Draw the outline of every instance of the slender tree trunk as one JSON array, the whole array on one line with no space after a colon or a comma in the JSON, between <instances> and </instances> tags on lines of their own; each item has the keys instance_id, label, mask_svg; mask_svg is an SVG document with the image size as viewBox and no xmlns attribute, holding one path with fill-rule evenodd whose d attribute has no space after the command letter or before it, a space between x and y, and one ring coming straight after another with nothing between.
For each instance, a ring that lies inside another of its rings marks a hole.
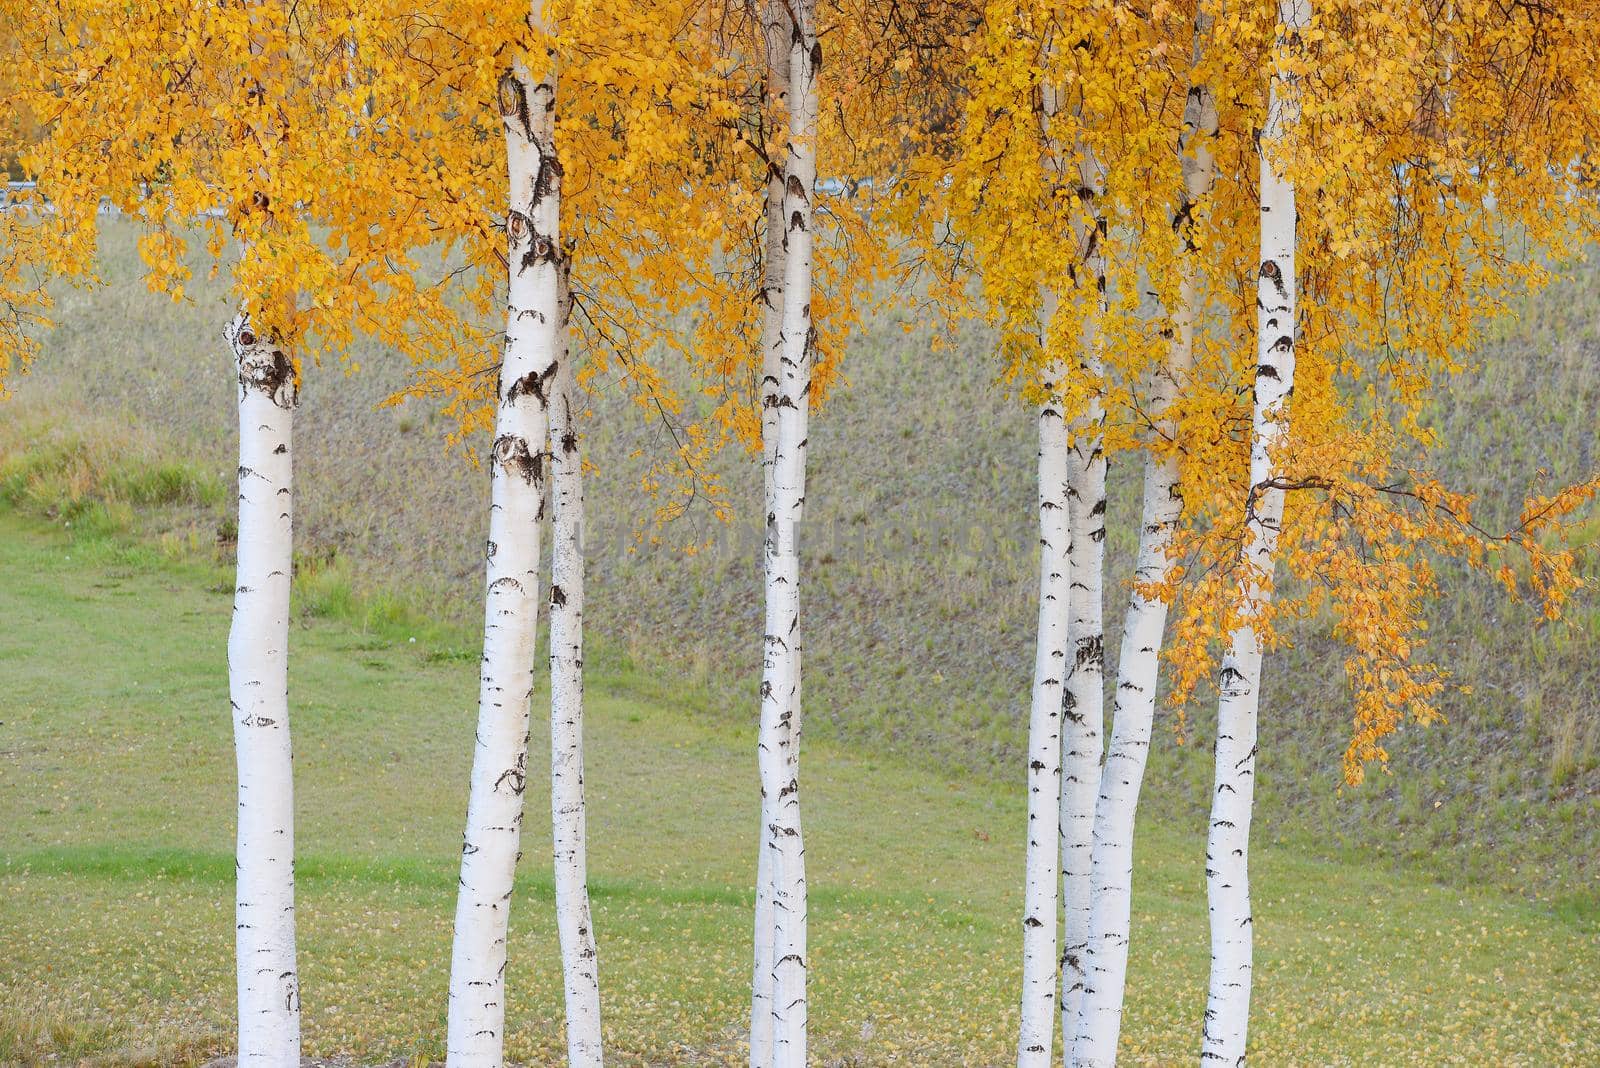
<instances>
[{"instance_id":1,"label":"slender tree trunk","mask_svg":"<svg viewBox=\"0 0 1600 1068\"><path fill-rule=\"evenodd\" d=\"M1164 598L1147 596L1136 586L1131 595L1120 653L1112 735L1101 777L1095 820L1091 887L1092 903L1085 961L1086 987L1070 1064L1083 1068L1107 1068L1115 1063L1123 1009L1129 941L1135 815L1152 732L1162 642L1168 605ZM1179 303L1173 318L1175 333L1166 368L1155 376L1152 405L1156 434L1171 443L1177 431L1169 410L1192 366L1194 334L1200 308L1192 234L1194 208L1210 189L1215 168L1208 140L1216 133L1217 115L1209 88L1198 85L1190 90L1181 149L1185 189L1173 221L1182 246L1179 261ZM1177 453L1169 448L1164 454L1153 450L1146 458L1136 584L1149 587L1169 580L1172 566L1166 555L1183 509ZM1196 33L1196 61L1210 21L1203 17Z\"/></svg>"},{"instance_id":2,"label":"slender tree trunk","mask_svg":"<svg viewBox=\"0 0 1600 1068\"><path fill-rule=\"evenodd\" d=\"M807 896L798 775L800 669L798 636L799 594L798 532L804 504L805 457L813 336L811 317L812 213L810 200L816 181L817 70L821 51L813 29L811 0L800 0L791 6L789 143L784 196L784 291L779 373L778 422L766 550L766 623L760 751L763 790L774 803L773 817L766 832L773 877L773 1068L804 1068L807 1054Z\"/></svg>"},{"instance_id":3,"label":"slender tree trunk","mask_svg":"<svg viewBox=\"0 0 1600 1068\"><path fill-rule=\"evenodd\" d=\"M1206 867L1212 953L1201 1060L1233 1066L1245 1063L1252 971L1253 929L1248 878L1248 848L1253 799L1262 650L1254 625L1259 609L1271 598L1275 550L1284 504L1284 491L1274 487L1274 452L1289 431L1287 406L1293 386L1296 335L1295 188L1274 158L1273 147L1296 117L1294 86L1273 78L1267 125L1260 139L1260 228L1261 260L1258 279L1258 364L1255 375L1249 498L1246 507L1240 582L1241 612L1221 665L1215 772ZM1308 0L1280 0L1279 16L1285 39L1292 40L1310 19Z\"/></svg>"},{"instance_id":4,"label":"slender tree trunk","mask_svg":"<svg viewBox=\"0 0 1600 1068\"><path fill-rule=\"evenodd\" d=\"M783 293L785 266L784 168L780 159L768 160L761 298L762 308L760 397L763 453L764 515L774 514L774 464L777 453L781 390L781 359L784 306ZM776 797L768 795L763 775L754 921L754 950L750 1034L750 1068L770 1068L773 1056L774 851L767 846L768 830L776 821ZM781 5L775 1L764 5L762 26L766 47L766 95L768 103L785 101L787 94L790 37ZM770 534L775 528L769 520L766 528Z\"/></svg>"},{"instance_id":5,"label":"slender tree trunk","mask_svg":"<svg viewBox=\"0 0 1600 1068\"><path fill-rule=\"evenodd\" d=\"M519 60L500 80L499 101L507 143L510 199L507 219L509 278L507 326L491 460L491 498L479 711L452 952L447 1057L452 1068L500 1065L503 1061L506 947L509 908L522 824L539 589L539 535L544 491L549 399L560 361L560 280L563 257L559 235L560 168L554 138L556 79L553 58L537 80ZM535 2L530 23L538 30L545 28Z\"/></svg>"},{"instance_id":6,"label":"slender tree trunk","mask_svg":"<svg viewBox=\"0 0 1600 1068\"><path fill-rule=\"evenodd\" d=\"M1104 694L1103 588L1106 493L1106 459L1103 446L1104 411L1099 392L1103 368L1099 327L1105 304L1104 218L1100 213L1098 167L1087 147L1080 145L1079 196L1090 212L1077 228L1079 269L1086 271L1094 306L1085 313L1078 374L1091 393L1083 412L1072 426L1069 445L1067 493L1071 534L1068 546L1069 594L1069 663L1063 710L1063 750L1060 803L1061 861L1063 876L1064 919L1060 1009L1064 1049L1070 1049L1085 985L1084 963L1090 923L1093 822L1103 744Z\"/></svg>"},{"instance_id":7,"label":"slender tree trunk","mask_svg":"<svg viewBox=\"0 0 1600 1068\"><path fill-rule=\"evenodd\" d=\"M238 776L238 814L236 860L236 938L240 1065L298 1065L300 1055L300 1000L296 959L292 758L287 691L287 655L292 564L292 426L298 386L292 363L271 339L257 336L246 313L229 322L224 334L234 357L238 374L240 442L236 589L228 646L230 693Z\"/></svg>"},{"instance_id":8,"label":"slender tree trunk","mask_svg":"<svg viewBox=\"0 0 1600 1068\"><path fill-rule=\"evenodd\" d=\"M583 715L584 498L582 461L575 415L578 401L576 367L566 344L565 328L570 308L564 265L561 298L562 354L555 377L549 423L552 529L552 580L549 597L551 680L551 801L556 913L564 974L568 1063L573 1068L598 1068L603 1063L598 968L586 874L586 816L584 790Z\"/></svg>"},{"instance_id":9,"label":"slender tree trunk","mask_svg":"<svg viewBox=\"0 0 1600 1068\"><path fill-rule=\"evenodd\" d=\"M1039 599L1036 653L1028 739L1028 810L1023 927L1023 974L1018 1055L1018 1068L1050 1068L1056 1017L1059 814L1062 745L1061 724L1067 649L1069 578L1066 549L1070 535L1066 493L1068 454L1066 426L1057 389L1065 370L1056 365L1047 376L1047 399L1039 410L1038 489L1040 541Z\"/></svg>"},{"instance_id":10,"label":"slender tree trunk","mask_svg":"<svg viewBox=\"0 0 1600 1068\"><path fill-rule=\"evenodd\" d=\"M1090 925L1093 822L1101 759L1104 707L1103 600L1104 523L1106 466L1100 430L1102 414L1097 401L1079 426L1068 452L1068 500L1071 530L1068 569L1071 577L1068 681L1065 695L1060 805L1061 849L1064 907L1061 1014L1064 1045L1074 1033L1086 983L1085 958Z\"/></svg>"},{"instance_id":11,"label":"slender tree trunk","mask_svg":"<svg viewBox=\"0 0 1600 1068\"><path fill-rule=\"evenodd\" d=\"M1060 964L1057 958L1061 852L1064 844L1062 823L1065 807L1063 714L1066 707L1071 615L1071 569L1072 519L1068 495L1070 456L1063 388L1068 368L1054 360L1045 369L1046 400L1040 411L1038 467L1040 542L1040 598L1028 750L1028 838L1025 864L1023 978L1018 1049L1018 1068L1048 1068L1052 1064ZM1064 193L1071 164L1055 124L1062 104L1060 87L1048 76L1041 87L1039 120L1052 197ZM1058 289L1047 283L1041 294L1041 341L1048 351L1060 297ZM1051 33L1045 40L1040 63L1049 72L1054 66L1055 37Z\"/></svg>"}]
</instances>

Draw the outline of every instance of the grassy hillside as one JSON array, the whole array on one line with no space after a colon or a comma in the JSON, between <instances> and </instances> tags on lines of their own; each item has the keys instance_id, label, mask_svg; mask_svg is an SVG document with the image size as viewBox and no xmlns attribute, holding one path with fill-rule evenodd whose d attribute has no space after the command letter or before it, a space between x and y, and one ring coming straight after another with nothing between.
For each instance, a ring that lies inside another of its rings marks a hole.
<instances>
[{"instance_id":1,"label":"grassy hillside","mask_svg":"<svg viewBox=\"0 0 1600 1068\"><path fill-rule=\"evenodd\" d=\"M807 736L1015 785L1025 729L1035 592L1032 419L993 387L994 363L978 330L933 354L927 330L884 321L850 349L845 386L813 423L806 537ZM1339 651L1312 622L1267 666L1259 788L1259 836L1332 856L1403 862L1549 897L1589 896L1600 879L1600 604L1585 593L1565 624L1544 627L1482 580L1447 571L1432 638L1471 695L1447 699L1448 726L1404 732L1390 747L1394 772L1340 795L1338 768L1350 717ZM428 402L374 409L408 374L391 355L370 347L353 353L359 375L324 366L309 374L297 436L300 537L305 557L356 590L392 592L446 620L476 618L486 479L461 457L441 450L445 422ZM233 468L231 372L217 334L228 313L217 288L198 283L192 303L173 306L144 292L128 233L113 228L106 242L106 288L66 294L43 357L0 416L0 463L38 465L37 504L74 488L49 470L81 450L118 455L137 426L138 454L157 464L178 459L220 482ZM591 624L634 660L708 690L707 724L752 723L759 650L758 471L739 456L725 466L741 522L722 528L700 514L669 533L669 541L712 541L698 556L634 544L633 532L649 510L637 491L641 460L657 433L625 400L598 396L586 427L597 474L590 487ZM1600 399L1600 276L1588 269L1527 303L1499 329L1478 370L1451 383L1432 414L1452 448L1429 461L1481 495L1486 526L1508 522L1537 468L1567 480L1592 469ZM1150 821L1186 825L1201 813L1210 777L1210 700L1202 695L1183 739L1158 726L1146 796ZM1138 489L1132 464L1112 471L1111 558L1115 590L1129 573ZM193 541L228 533L226 493L171 524ZM1121 614L1120 592L1107 607L1114 631Z\"/></svg>"},{"instance_id":2,"label":"grassy hillside","mask_svg":"<svg viewBox=\"0 0 1600 1068\"><path fill-rule=\"evenodd\" d=\"M224 664L230 577L179 542L125 538L116 508L87 507L47 524L0 507L0 648L4 773L0 775L0 1063L192 1064L228 1047L232 1006L232 767ZM422 1062L441 1053L449 933L475 692L470 632L346 595L327 573L302 573L293 641L300 942L307 1053ZM1592 992L1600 985L1600 926L1511 896L1313 859L1269 843L1256 850L1257 986L1253 1051L1260 1064L1582 1064L1600 1061ZM1002 1065L1013 1055L1024 810L1018 791L1000 784L930 775L925 768L817 738L807 752L814 1030L819 1065ZM619 1065L737 1065L746 996L754 804L751 725L718 716L703 689L662 686L609 650L591 665L589 763L591 863L611 1059ZM1140 843L1124 1064L1167 1065L1193 1060L1207 960L1201 822L1149 826ZM531 776L524 859L512 923L509 1053L520 1061L551 1065L559 1055L559 984L541 770ZM159 479L115 479L117 496L174 517L215 490L172 466ZM532 768L547 767L538 729Z\"/></svg>"}]
</instances>

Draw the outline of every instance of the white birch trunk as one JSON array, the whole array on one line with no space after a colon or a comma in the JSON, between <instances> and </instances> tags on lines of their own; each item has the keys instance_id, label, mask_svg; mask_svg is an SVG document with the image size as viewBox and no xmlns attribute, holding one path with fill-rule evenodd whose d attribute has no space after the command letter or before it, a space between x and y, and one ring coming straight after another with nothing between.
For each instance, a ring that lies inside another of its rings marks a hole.
<instances>
[{"instance_id":1,"label":"white birch trunk","mask_svg":"<svg viewBox=\"0 0 1600 1068\"><path fill-rule=\"evenodd\" d=\"M1032 705L1029 725L1028 834L1025 864L1023 974L1018 1050L1018 1068L1048 1068L1052 1064L1060 967L1057 955L1064 785L1062 780L1065 739L1063 731L1071 619L1071 514L1068 496L1070 458L1065 406L1061 394L1067 368L1058 361L1045 368L1046 401L1040 410L1038 476L1040 539L1040 597ZM1048 77L1042 86L1040 120L1050 182L1058 193L1069 172L1069 160L1054 125L1061 105L1060 88ZM1059 291L1047 283L1041 294L1042 341L1047 345L1059 302ZM1052 34L1045 42L1041 64L1050 70L1056 42Z\"/></svg>"},{"instance_id":2,"label":"white birch trunk","mask_svg":"<svg viewBox=\"0 0 1600 1068\"><path fill-rule=\"evenodd\" d=\"M1059 805L1061 782L1061 722L1067 649L1069 579L1066 550L1070 535L1066 494L1068 455L1066 426L1057 390L1064 370L1057 365L1048 375L1047 399L1039 411L1038 485L1040 544L1039 597L1036 654L1028 738L1028 805L1023 928L1023 972L1017 1064L1021 1068L1050 1068L1056 1016Z\"/></svg>"},{"instance_id":3,"label":"white birch trunk","mask_svg":"<svg viewBox=\"0 0 1600 1068\"><path fill-rule=\"evenodd\" d=\"M759 386L763 454L764 514L773 515L774 460L777 453L781 382L785 225L784 207L785 173L777 158L768 161L762 282L761 378ZM769 1068L773 1055L773 952L775 935L773 927L774 851L767 846L768 828L775 824L775 796L768 796L763 776L754 916L753 958L749 1061L751 1068ZM775 1L764 6L762 27L766 48L766 95L768 102L782 102L787 96L790 34L786 30L782 6Z\"/></svg>"},{"instance_id":4,"label":"white birch trunk","mask_svg":"<svg viewBox=\"0 0 1600 1068\"><path fill-rule=\"evenodd\" d=\"M1068 501L1071 529L1068 569L1070 574L1068 679L1063 710L1063 749L1060 802L1061 856L1064 908L1061 1013L1064 1045L1074 1033L1086 982L1085 959L1090 923L1091 901L1092 833L1102 751L1104 701L1103 604L1104 523L1106 467L1100 430L1102 413L1096 401L1080 425L1068 453Z\"/></svg>"},{"instance_id":5,"label":"white birch trunk","mask_svg":"<svg viewBox=\"0 0 1600 1068\"><path fill-rule=\"evenodd\" d=\"M1261 260L1258 279L1258 365L1255 375L1249 499L1246 508L1241 567L1242 619L1231 635L1221 668L1215 770L1206 869L1212 952L1201 1061L1236 1066L1245 1063L1252 972L1253 928L1248 879L1248 847L1253 798L1262 651L1252 620L1271 594L1275 550L1284 504L1284 490L1274 487L1273 452L1288 433L1287 404L1292 393L1296 342L1295 188L1274 159L1273 146L1296 117L1293 86L1273 78L1267 125L1260 138L1260 228ZM1292 39L1310 18L1308 0L1279 0L1284 39Z\"/></svg>"},{"instance_id":6,"label":"white birch trunk","mask_svg":"<svg viewBox=\"0 0 1600 1068\"><path fill-rule=\"evenodd\" d=\"M300 999L296 960L292 757L287 697L289 616L292 566L292 426L298 391L293 365L272 340L255 335L246 313L229 322L224 334L235 360L239 385L240 440L236 590L228 646L230 694L238 777L238 813L236 859L236 944L240 1065L297 1066L300 1056Z\"/></svg>"},{"instance_id":7,"label":"white birch trunk","mask_svg":"<svg viewBox=\"0 0 1600 1068\"><path fill-rule=\"evenodd\" d=\"M519 59L500 81L499 101L507 143L510 194L507 220L509 275L507 326L491 460L491 502L486 574L484 653L481 668L479 710L452 951L447 1057L450 1068L498 1066L503 1062L506 946L510 902L522 822L539 590L539 536L544 491L549 398L560 360L562 255L559 233L560 166L554 141L555 75L553 56L537 81ZM543 30L539 3L534 2L530 25Z\"/></svg>"},{"instance_id":8,"label":"white birch trunk","mask_svg":"<svg viewBox=\"0 0 1600 1068\"><path fill-rule=\"evenodd\" d=\"M1067 493L1071 536L1068 544L1069 596L1069 663L1063 710L1060 823L1064 916L1060 1011L1064 1049L1070 1049L1085 985L1085 955L1090 923L1091 899L1092 834L1103 744L1104 693L1103 608L1106 461L1103 445L1104 412L1098 385L1103 372L1099 327L1104 310L1105 263L1102 245L1105 223L1100 213L1098 167L1087 147L1080 145L1079 194L1089 213L1076 227L1079 269L1087 272L1093 306L1085 312L1078 375L1094 391L1070 432Z\"/></svg>"},{"instance_id":9,"label":"white birch trunk","mask_svg":"<svg viewBox=\"0 0 1600 1068\"><path fill-rule=\"evenodd\" d=\"M1095 815L1091 885L1092 903L1085 961L1086 984L1070 1064L1083 1068L1107 1068L1115 1064L1124 1000L1129 941L1135 816L1152 733L1161 649L1168 608L1166 599L1143 595L1137 587L1131 594L1120 653L1112 734L1101 776ZM1192 366L1194 334L1200 311L1200 297L1192 255L1193 208L1210 191L1215 167L1208 140L1216 133L1217 115L1207 87L1195 85L1190 92L1181 147L1185 192L1173 221L1182 246L1179 259L1179 302L1174 314L1174 337L1165 369L1156 375L1151 405L1157 434L1171 441L1177 431L1169 410ZM1146 458L1136 584L1150 586L1169 580L1172 564L1166 556L1183 507L1176 452L1163 454L1151 453ZM1197 51L1210 22L1203 16L1196 35Z\"/></svg>"},{"instance_id":10,"label":"white birch trunk","mask_svg":"<svg viewBox=\"0 0 1600 1068\"><path fill-rule=\"evenodd\" d=\"M798 778L798 754L800 707L798 531L804 504L805 457L812 351L811 292L813 221L810 200L816 181L817 68L821 51L813 30L811 0L802 0L791 7L789 140L784 197L784 292L780 355L777 434L766 550L766 625L759 752L763 789L775 808L766 834L773 874L773 1068L804 1068L807 1055L807 896Z\"/></svg>"},{"instance_id":11,"label":"white birch trunk","mask_svg":"<svg viewBox=\"0 0 1600 1068\"><path fill-rule=\"evenodd\" d=\"M571 304L564 277L568 264L564 263L561 297L562 353L555 377L549 417L550 480L552 523L552 578L549 600L551 684L551 801L555 901L565 989L568 1064L574 1068L600 1068L603 1062L598 967L586 873L586 813L584 792L583 717L584 501L582 462L576 417L578 399L575 363L567 349L565 330Z\"/></svg>"}]
</instances>

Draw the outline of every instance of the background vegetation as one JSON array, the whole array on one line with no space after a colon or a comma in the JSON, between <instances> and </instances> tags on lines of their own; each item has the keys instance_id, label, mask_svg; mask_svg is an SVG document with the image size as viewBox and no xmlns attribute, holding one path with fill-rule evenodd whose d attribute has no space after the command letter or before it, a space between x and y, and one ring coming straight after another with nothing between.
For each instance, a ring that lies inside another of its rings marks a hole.
<instances>
[{"instance_id":1,"label":"background vegetation","mask_svg":"<svg viewBox=\"0 0 1600 1068\"><path fill-rule=\"evenodd\" d=\"M60 328L0 419L0 671L7 680L0 789L1 1060L199 1061L226 1045L230 1014L231 758L221 700L231 551L232 397L220 291L197 283L192 304L153 302L140 281L130 233L108 224L104 290L61 293ZM850 380L815 424L808 532L807 831L813 870L817 1045L825 1064L998 1064L1012 1043L1023 814L1019 777L1033 627L1032 418L994 389L986 338L975 330L934 354L927 326L883 322L849 354ZM1337 792L1348 713L1338 650L1315 620L1268 667L1260 784L1257 1055L1265 1063L1591 1063L1600 1058L1591 997L1600 980L1600 727L1594 713L1600 604L1581 596L1568 624L1544 627L1481 580L1451 576L1433 635L1471 693L1450 700L1451 724L1395 738L1393 774ZM387 1058L436 1056L473 696L485 474L440 445L450 423L426 400L378 409L409 369L369 348L356 376L310 368L297 441L299 516L294 683L308 1050ZM723 461L741 523L720 527L702 510L666 530L659 547L633 537L652 510L636 488L657 426L603 394L591 414L591 834L611 1043L621 1063L692 1064L736 1061L746 998L756 655L745 639L759 623L758 470L743 456ZM1524 302L1431 413L1452 449L1424 459L1481 493L1486 526L1510 523L1532 468L1569 481L1592 467L1600 399L1600 277L1585 267L1575 280ZM1141 825L1126 1063L1190 1060L1206 965L1201 854L1210 759L1209 700L1198 701L1183 732L1158 730ZM544 820L533 803L517 917L511 1055L541 1063L558 1047L558 987ZM1113 575L1129 571L1137 472L1113 473Z\"/></svg>"},{"instance_id":2,"label":"background vegetation","mask_svg":"<svg viewBox=\"0 0 1600 1068\"><path fill-rule=\"evenodd\" d=\"M846 362L848 381L817 420L806 530L807 730L877 754L898 754L930 768L1014 781L1023 743L1035 613L1032 417L996 388L988 338L975 327L935 353L928 324L882 321L852 347ZM1566 622L1546 626L1484 578L1446 570L1431 638L1468 692L1447 697L1448 726L1405 732L1390 744L1394 773L1340 792L1339 762L1350 720L1340 652L1322 620L1309 621L1267 669L1257 834L1326 855L1378 856L1595 910L1600 869L1600 600L1580 594ZM230 374L219 336L223 290L196 280L189 303L154 301L143 287L131 229L106 225L103 290L64 292L46 353L0 417L0 455L7 494L43 510L105 457L136 482L180 469L212 486L227 484L235 447ZM352 354L361 371L309 368L297 430L298 550L328 588L412 604L435 618L469 625L477 620L486 473L471 464L472 440L449 454L440 445L452 424L426 399L379 409L410 372L395 356L369 346ZM635 538L653 513L638 485L662 427L613 392L600 394L589 417L590 626L640 664L707 688L712 723L752 720L759 651L746 638L759 623L759 472L742 454L722 460L737 521L724 527L700 507L662 532L662 545ZM1581 264L1572 279L1520 302L1465 374L1442 389L1432 414L1448 447L1420 460L1480 495L1480 521L1493 530L1513 523L1532 470L1558 485L1593 471L1600 420L1600 272ZM1150 822L1199 820L1211 774L1211 694L1202 694L1181 733L1170 711L1158 728L1146 793ZM1117 591L1130 573L1140 472L1113 466L1110 569ZM163 522L193 543L230 547L230 496L220 488ZM1108 647L1115 648L1122 594L1108 603Z\"/></svg>"}]
</instances>

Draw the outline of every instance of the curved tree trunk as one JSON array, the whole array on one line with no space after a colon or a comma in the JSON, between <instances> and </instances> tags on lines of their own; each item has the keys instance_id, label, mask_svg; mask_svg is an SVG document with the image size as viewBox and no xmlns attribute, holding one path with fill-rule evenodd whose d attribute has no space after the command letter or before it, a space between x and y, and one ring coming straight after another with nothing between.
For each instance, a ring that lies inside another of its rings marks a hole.
<instances>
[{"instance_id":1,"label":"curved tree trunk","mask_svg":"<svg viewBox=\"0 0 1600 1068\"><path fill-rule=\"evenodd\" d=\"M296 960L292 758L287 691L287 661L292 563L292 427L298 392L294 366L272 340L256 336L247 313L231 320L225 331L238 374L240 442L236 589L228 646L230 694L238 777L238 812L236 862L236 943L240 1064L277 1066L300 1063L300 1001Z\"/></svg>"},{"instance_id":2,"label":"curved tree trunk","mask_svg":"<svg viewBox=\"0 0 1600 1068\"><path fill-rule=\"evenodd\" d=\"M763 789L774 806L767 836L773 882L773 1068L804 1068L807 1055L807 894L798 776L800 704L798 531L804 505L805 457L812 351L811 293L812 237L811 197L816 179L817 68L821 51L813 30L811 0L801 0L787 9L793 13L790 55L790 133L784 195L784 289L778 397L778 421L766 549L766 625L759 752Z\"/></svg>"},{"instance_id":3,"label":"curved tree trunk","mask_svg":"<svg viewBox=\"0 0 1600 1068\"><path fill-rule=\"evenodd\" d=\"M774 512L773 484L780 409L785 230L784 213L785 174L779 159L768 160L762 276L762 327L760 341L762 374L759 387L763 453L764 515ZM774 851L767 846L767 830L776 820L776 797L768 795L763 775L754 919L753 958L749 1061L751 1068L769 1068L773 1055L773 930ZM762 26L766 47L766 96L768 104L785 100L787 94L790 33L786 32L783 8L775 1L764 5ZM774 528L770 522L765 526L770 535ZM768 739L762 738L763 753Z\"/></svg>"},{"instance_id":4,"label":"curved tree trunk","mask_svg":"<svg viewBox=\"0 0 1600 1068\"><path fill-rule=\"evenodd\" d=\"M1061 718L1067 647L1069 579L1066 549L1070 535L1066 493L1068 455L1066 427L1057 391L1064 370L1058 366L1048 375L1047 400L1039 410L1038 509L1040 536L1039 598L1036 651L1028 737L1028 812L1023 921L1023 967L1018 1054L1018 1068L1050 1068L1056 1017L1059 806L1061 783Z\"/></svg>"},{"instance_id":5,"label":"curved tree trunk","mask_svg":"<svg viewBox=\"0 0 1600 1068\"><path fill-rule=\"evenodd\" d=\"M1135 815L1151 738L1163 636L1169 603L1163 598L1147 596L1136 587L1131 595L1119 658L1112 734L1101 776L1095 815L1091 887L1092 903L1085 961L1086 987L1070 1063L1081 1068L1101 1068L1115 1064L1124 1001L1130 928ZM1171 443L1177 431L1169 410L1192 366L1195 327L1201 311L1192 244L1193 210L1211 188L1214 166L1209 141L1218 128L1214 101L1205 85L1191 88L1179 150L1183 157L1184 193L1174 217L1174 229L1183 247L1180 253L1179 305L1174 314L1175 334L1166 367L1155 376L1152 405L1156 434ZM1164 454L1153 451L1146 458L1136 583L1147 587L1168 581L1172 566L1166 555L1183 508L1176 450L1169 448ZM1203 15L1196 34L1196 65L1209 22Z\"/></svg>"},{"instance_id":6,"label":"curved tree trunk","mask_svg":"<svg viewBox=\"0 0 1600 1068\"><path fill-rule=\"evenodd\" d=\"M520 60L500 79L499 102L507 142L510 200L507 220L509 279L507 326L491 460L491 497L479 710L452 951L447 1056L451 1068L501 1065L503 1058L508 913L520 840L539 598L539 541L544 491L549 398L560 358L560 279L563 257L559 236L560 167L553 138L557 80L553 62L537 81ZM531 24L544 28L535 2Z\"/></svg>"},{"instance_id":7,"label":"curved tree trunk","mask_svg":"<svg viewBox=\"0 0 1600 1068\"><path fill-rule=\"evenodd\" d=\"M582 460L576 423L578 399L575 362L567 348L565 332L571 301L563 278L561 298L562 354L555 377L549 417L550 477L552 524L552 578L549 600L551 684L551 800L555 903L564 977L568 1063L573 1068L598 1068L603 1063L598 967L586 873L586 814L584 790L583 722L584 499Z\"/></svg>"},{"instance_id":8,"label":"curved tree trunk","mask_svg":"<svg viewBox=\"0 0 1600 1068\"><path fill-rule=\"evenodd\" d=\"M1253 798L1262 650L1253 622L1260 607L1270 598L1276 545L1284 504L1284 490L1271 486L1276 474L1272 455L1288 432L1287 404L1293 387L1296 336L1295 187L1281 171L1271 149L1295 118L1293 86L1273 78L1267 125L1260 139L1260 228L1261 260L1258 279L1258 365L1256 370L1249 495L1246 507L1240 586L1241 612L1221 665L1215 770L1206 869L1212 952L1201 1061L1232 1066L1244 1064L1252 977L1253 929L1248 878L1248 847ZM1308 0L1280 0L1279 15L1285 38L1291 41L1310 18Z\"/></svg>"},{"instance_id":9,"label":"curved tree trunk","mask_svg":"<svg viewBox=\"0 0 1600 1068\"><path fill-rule=\"evenodd\" d=\"M1113 732L1100 778L1100 791L1094 814L1090 913L1083 960L1085 984L1070 1064L1084 1068L1115 1064L1125 985L1130 921L1134 816L1151 736L1161 642L1166 616L1166 602L1133 593L1120 654ZM1136 582L1161 582L1169 566L1165 553L1181 510L1181 492L1177 482L1177 465L1172 459L1151 456L1146 459L1142 530L1138 555Z\"/></svg>"}]
</instances>

